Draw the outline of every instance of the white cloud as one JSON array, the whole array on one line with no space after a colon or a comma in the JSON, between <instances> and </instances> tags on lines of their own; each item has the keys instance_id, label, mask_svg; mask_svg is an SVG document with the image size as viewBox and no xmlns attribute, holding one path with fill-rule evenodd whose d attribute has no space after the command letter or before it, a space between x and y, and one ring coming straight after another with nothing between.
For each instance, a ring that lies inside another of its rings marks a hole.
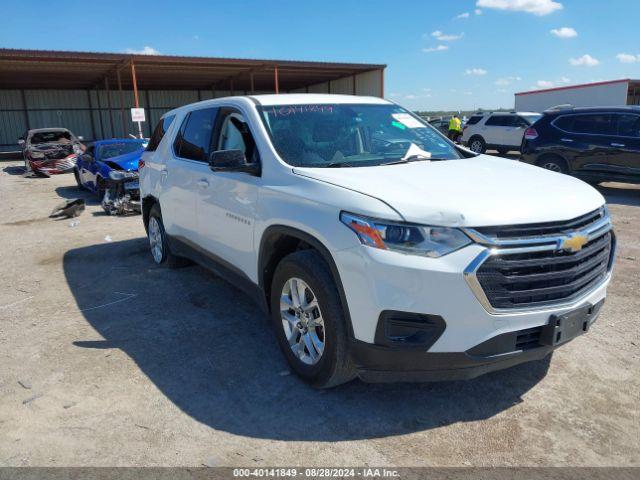
<instances>
[{"instance_id":1,"label":"white cloud","mask_svg":"<svg viewBox=\"0 0 640 480\"><path fill-rule=\"evenodd\" d=\"M532 88L539 89L554 88L554 87L570 83L570 79L564 76L559 79L554 81L544 80L538 80Z\"/></svg>"},{"instance_id":2,"label":"white cloud","mask_svg":"<svg viewBox=\"0 0 640 480\"><path fill-rule=\"evenodd\" d=\"M412 100L417 98L417 96L413 94L408 94L407 96L406 94L404 98L408 100Z\"/></svg>"},{"instance_id":3,"label":"white cloud","mask_svg":"<svg viewBox=\"0 0 640 480\"><path fill-rule=\"evenodd\" d=\"M470 68L472 69L468 69L465 71L465 75L483 76L487 74L487 70L480 68Z\"/></svg>"},{"instance_id":4,"label":"white cloud","mask_svg":"<svg viewBox=\"0 0 640 480\"><path fill-rule=\"evenodd\" d=\"M457 19L464 19L469 18L470 15L469 12L465 12L460 14L455 17Z\"/></svg>"},{"instance_id":5,"label":"white cloud","mask_svg":"<svg viewBox=\"0 0 640 480\"><path fill-rule=\"evenodd\" d=\"M477 0L476 6L479 7L511 11L520 11L540 16L547 15L563 8L561 3L551 0Z\"/></svg>"},{"instance_id":6,"label":"white cloud","mask_svg":"<svg viewBox=\"0 0 640 480\"><path fill-rule=\"evenodd\" d=\"M551 30L550 33L556 36L556 37L564 39L576 37L578 36L578 34L576 30L570 27L562 27L560 28Z\"/></svg>"},{"instance_id":7,"label":"white cloud","mask_svg":"<svg viewBox=\"0 0 640 480\"><path fill-rule=\"evenodd\" d=\"M515 82L521 80L521 77L517 76L511 76L507 77L499 78L499 79L495 81L495 85L503 87L506 86L510 85Z\"/></svg>"},{"instance_id":8,"label":"white cloud","mask_svg":"<svg viewBox=\"0 0 640 480\"><path fill-rule=\"evenodd\" d=\"M463 95L469 96L473 95L473 92L469 91L465 91L464 93L463 91Z\"/></svg>"},{"instance_id":9,"label":"white cloud","mask_svg":"<svg viewBox=\"0 0 640 480\"><path fill-rule=\"evenodd\" d=\"M462 33L458 35L447 35L442 32L443 31L437 30L433 32L432 32L431 36L435 38L439 41L453 41L461 39L464 35L463 33Z\"/></svg>"},{"instance_id":10,"label":"white cloud","mask_svg":"<svg viewBox=\"0 0 640 480\"><path fill-rule=\"evenodd\" d=\"M600 61L593 57L588 54L586 54L577 58L573 58L569 59L569 63L574 66L582 66L593 67L599 65Z\"/></svg>"},{"instance_id":11,"label":"white cloud","mask_svg":"<svg viewBox=\"0 0 640 480\"><path fill-rule=\"evenodd\" d=\"M625 53L621 53L615 56L617 58L619 62L624 63L630 64L633 63L640 62L640 54L638 55L629 54Z\"/></svg>"},{"instance_id":12,"label":"white cloud","mask_svg":"<svg viewBox=\"0 0 640 480\"><path fill-rule=\"evenodd\" d=\"M481 9L475 9L474 11L475 15L482 15L482 13L483 13Z\"/></svg>"},{"instance_id":13,"label":"white cloud","mask_svg":"<svg viewBox=\"0 0 640 480\"><path fill-rule=\"evenodd\" d=\"M551 88L555 86L555 83L551 81L544 80L540 80L536 82L536 87L539 88Z\"/></svg>"},{"instance_id":14,"label":"white cloud","mask_svg":"<svg viewBox=\"0 0 640 480\"><path fill-rule=\"evenodd\" d=\"M446 45L439 45L435 47L425 48L423 48L422 51L426 53L436 52L445 51L449 49L450 48Z\"/></svg>"},{"instance_id":15,"label":"white cloud","mask_svg":"<svg viewBox=\"0 0 640 480\"><path fill-rule=\"evenodd\" d=\"M145 46L140 50L129 48L125 50L125 53L131 54L146 55L158 55L162 54L159 51L152 47L148 46Z\"/></svg>"}]
</instances>

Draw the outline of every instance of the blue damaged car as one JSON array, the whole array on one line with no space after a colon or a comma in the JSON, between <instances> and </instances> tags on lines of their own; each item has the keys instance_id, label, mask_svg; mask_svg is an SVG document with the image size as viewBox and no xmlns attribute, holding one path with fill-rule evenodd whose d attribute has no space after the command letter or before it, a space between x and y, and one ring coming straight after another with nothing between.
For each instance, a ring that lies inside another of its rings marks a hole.
<instances>
[{"instance_id":1,"label":"blue damaged car","mask_svg":"<svg viewBox=\"0 0 640 480\"><path fill-rule=\"evenodd\" d=\"M87 145L86 151L78 157L74 173L78 187L97 193L103 208L107 214L121 214L141 212L139 191L138 172L138 162L148 142L144 139L110 139L96 141Z\"/></svg>"}]
</instances>

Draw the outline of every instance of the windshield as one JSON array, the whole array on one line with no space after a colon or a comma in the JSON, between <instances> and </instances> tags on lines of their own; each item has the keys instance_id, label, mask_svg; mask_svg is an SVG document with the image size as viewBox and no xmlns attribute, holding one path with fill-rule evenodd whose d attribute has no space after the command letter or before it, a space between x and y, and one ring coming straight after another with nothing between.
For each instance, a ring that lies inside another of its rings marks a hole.
<instances>
[{"instance_id":1,"label":"windshield","mask_svg":"<svg viewBox=\"0 0 640 480\"><path fill-rule=\"evenodd\" d=\"M99 148L99 158L104 160L128 153L134 152L143 148L144 146L142 141L140 142L132 142L112 143L105 145L101 145Z\"/></svg>"},{"instance_id":2,"label":"windshield","mask_svg":"<svg viewBox=\"0 0 640 480\"><path fill-rule=\"evenodd\" d=\"M540 114L530 114L528 115L522 115L522 119L523 118L531 125L543 116Z\"/></svg>"},{"instance_id":3,"label":"windshield","mask_svg":"<svg viewBox=\"0 0 640 480\"><path fill-rule=\"evenodd\" d=\"M432 127L403 108L393 105L308 104L300 105L268 106L261 109L264 122L278 153L284 161L293 166L316 167L329 167L340 166L349 167L372 166L396 162L409 158L448 160L461 158L454 146Z\"/></svg>"},{"instance_id":4,"label":"windshield","mask_svg":"<svg viewBox=\"0 0 640 480\"><path fill-rule=\"evenodd\" d=\"M38 132L33 134L30 140L31 144L54 143L71 143L71 136L69 132L63 131L48 131L44 132Z\"/></svg>"}]
</instances>

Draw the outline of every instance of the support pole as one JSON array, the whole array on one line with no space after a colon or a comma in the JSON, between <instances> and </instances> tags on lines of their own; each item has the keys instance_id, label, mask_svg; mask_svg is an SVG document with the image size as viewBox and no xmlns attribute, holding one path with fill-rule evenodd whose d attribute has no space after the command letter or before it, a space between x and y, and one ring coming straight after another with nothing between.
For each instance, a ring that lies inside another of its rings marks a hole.
<instances>
[{"instance_id":1,"label":"support pole","mask_svg":"<svg viewBox=\"0 0 640 480\"><path fill-rule=\"evenodd\" d=\"M274 70L274 79L275 93L278 94L279 94L279 82L278 71L278 67L279 66L275 65Z\"/></svg>"},{"instance_id":2,"label":"support pole","mask_svg":"<svg viewBox=\"0 0 640 480\"><path fill-rule=\"evenodd\" d=\"M254 74L252 70L250 73L250 90L251 94L253 94L255 93L254 80Z\"/></svg>"},{"instance_id":3,"label":"support pole","mask_svg":"<svg viewBox=\"0 0 640 480\"><path fill-rule=\"evenodd\" d=\"M230 95L233 96L235 95L234 84L233 78L230 78L229 81Z\"/></svg>"},{"instance_id":4,"label":"support pole","mask_svg":"<svg viewBox=\"0 0 640 480\"><path fill-rule=\"evenodd\" d=\"M120 109L121 113L122 131L122 135L124 139L126 136L126 119L124 107L124 93L122 89L121 75L119 69L116 70L118 87L120 95Z\"/></svg>"},{"instance_id":5,"label":"support pole","mask_svg":"<svg viewBox=\"0 0 640 480\"><path fill-rule=\"evenodd\" d=\"M384 98L384 69L380 69L380 97L383 98Z\"/></svg>"},{"instance_id":6,"label":"support pole","mask_svg":"<svg viewBox=\"0 0 640 480\"><path fill-rule=\"evenodd\" d=\"M109 82L107 77L105 77L105 87L107 98L107 106L109 115L110 127L111 137L114 138L115 136L114 127L113 116L109 86Z\"/></svg>"},{"instance_id":7,"label":"support pole","mask_svg":"<svg viewBox=\"0 0 640 480\"><path fill-rule=\"evenodd\" d=\"M137 81L134 62L132 57L130 64L131 64L132 81L134 93L135 103L136 108L139 108L139 99L138 92ZM141 122L137 122L138 128L139 138L143 138L142 128L141 126Z\"/></svg>"},{"instance_id":8,"label":"support pole","mask_svg":"<svg viewBox=\"0 0 640 480\"><path fill-rule=\"evenodd\" d=\"M135 66L132 58L130 63L131 67L132 79L134 93L135 105L136 108L139 108L139 100L136 75Z\"/></svg>"}]
</instances>

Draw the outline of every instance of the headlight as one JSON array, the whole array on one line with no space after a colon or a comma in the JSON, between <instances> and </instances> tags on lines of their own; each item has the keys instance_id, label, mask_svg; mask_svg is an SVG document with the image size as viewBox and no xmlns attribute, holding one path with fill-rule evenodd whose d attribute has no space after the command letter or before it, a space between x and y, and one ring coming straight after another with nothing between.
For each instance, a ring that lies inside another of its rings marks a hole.
<instances>
[{"instance_id":1,"label":"headlight","mask_svg":"<svg viewBox=\"0 0 640 480\"><path fill-rule=\"evenodd\" d=\"M80 155L84 152L83 151L79 144L74 144L73 147L73 152L78 155Z\"/></svg>"},{"instance_id":2,"label":"headlight","mask_svg":"<svg viewBox=\"0 0 640 480\"><path fill-rule=\"evenodd\" d=\"M31 158L37 159L44 158L45 156L43 152L32 151L30 154Z\"/></svg>"},{"instance_id":3,"label":"headlight","mask_svg":"<svg viewBox=\"0 0 640 480\"><path fill-rule=\"evenodd\" d=\"M109 176L111 180L118 181L123 180L129 178L135 178L139 177L137 172L122 171L117 170L113 170L109 172Z\"/></svg>"},{"instance_id":4,"label":"headlight","mask_svg":"<svg viewBox=\"0 0 640 480\"><path fill-rule=\"evenodd\" d=\"M362 244L370 247L390 250L436 258L449 254L472 243L471 239L460 230L455 228L416 225L390 222L358 216L344 212L339 216L342 222L355 232Z\"/></svg>"}]
</instances>

